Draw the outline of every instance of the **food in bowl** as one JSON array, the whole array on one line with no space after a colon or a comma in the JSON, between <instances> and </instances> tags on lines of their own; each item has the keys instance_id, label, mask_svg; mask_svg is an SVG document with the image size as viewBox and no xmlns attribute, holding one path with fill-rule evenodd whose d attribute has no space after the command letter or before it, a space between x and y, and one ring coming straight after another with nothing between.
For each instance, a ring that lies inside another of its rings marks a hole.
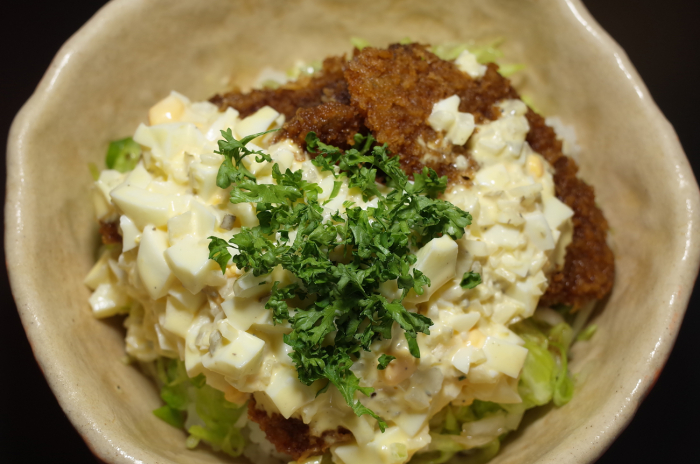
<instances>
[{"instance_id":1,"label":"food in bowl","mask_svg":"<svg viewBox=\"0 0 700 464\"><path fill-rule=\"evenodd\" d=\"M588 185L576 177L576 163L565 154L553 128L523 102L496 65L463 48L434 48L412 44L357 48L350 60L334 56L304 76L247 92L235 91L198 103L174 92L149 110L149 125L140 125L133 137L111 144L106 169L98 175L93 196L105 248L86 279L94 314L100 318L126 313L126 352L157 379L165 405L154 412L160 418L189 432L188 447L203 441L230 455L260 460L359 462L398 464L411 460L439 464L458 454L479 461L497 454L502 436L517 428L526 409L552 402L559 407L572 397L574 385L568 370L568 350L574 336L590 336L592 329L582 330L594 303L612 289L614 257L607 243L607 224Z\"/></svg>"}]
</instances>

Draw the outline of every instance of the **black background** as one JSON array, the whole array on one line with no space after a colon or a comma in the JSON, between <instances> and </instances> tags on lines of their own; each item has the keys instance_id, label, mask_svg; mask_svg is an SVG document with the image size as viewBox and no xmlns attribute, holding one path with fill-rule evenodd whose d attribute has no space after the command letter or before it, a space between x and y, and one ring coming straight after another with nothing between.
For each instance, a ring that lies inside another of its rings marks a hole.
<instances>
[{"instance_id":1,"label":"black background","mask_svg":"<svg viewBox=\"0 0 700 464\"><path fill-rule=\"evenodd\" d=\"M674 126L697 175L700 169L700 148L698 122L700 112L699 71L700 26L698 2L694 0L586 0L585 4L600 23L627 52L661 109ZM97 462L62 412L36 364L20 323L7 282L6 270L1 268L0 351L0 463L93 463ZM700 440L700 352L695 335L700 328L700 294L697 285L676 345L665 369L631 424L598 462L602 464L621 463L683 463L700 462L697 444ZM93 0L14 3L6 0L1 5L0 130L5 138L15 113L29 97L58 49L105 2ZM5 178L4 161L1 165L3 183Z\"/></svg>"}]
</instances>

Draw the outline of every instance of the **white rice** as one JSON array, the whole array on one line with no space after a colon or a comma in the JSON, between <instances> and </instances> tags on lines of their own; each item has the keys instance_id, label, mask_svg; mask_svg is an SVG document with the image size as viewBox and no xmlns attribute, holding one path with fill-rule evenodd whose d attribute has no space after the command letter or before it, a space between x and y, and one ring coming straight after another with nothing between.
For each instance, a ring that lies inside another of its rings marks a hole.
<instances>
[{"instance_id":1,"label":"white rice","mask_svg":"<svg viewBox=\"0 0 700 464\"><path fill-rule=\"evenodd\" d=\"M562 143L562 150L563 154L572 158L578 162L578 158L581 148L578 144L575 130L573 126L567 125L558 117L554 116L555 117L547 117L544 122L549 126L553 128L557 137Z\"/></svg>"},{"instance_id":2,"label":"white rice","mask_svg":"<svg viewBox=\"0 0 700 464\"><path fill-rule=\"evenodd\" d=\"M243 455L255 464L279 464L283 462L290 462L294 460L288 455L278 452L273 444L268 441L265 434L260 428L258 424L249 420L246 425L246 427L243 431L247 433L248 442L243 451Z\"/></svg>"}]
</instances>

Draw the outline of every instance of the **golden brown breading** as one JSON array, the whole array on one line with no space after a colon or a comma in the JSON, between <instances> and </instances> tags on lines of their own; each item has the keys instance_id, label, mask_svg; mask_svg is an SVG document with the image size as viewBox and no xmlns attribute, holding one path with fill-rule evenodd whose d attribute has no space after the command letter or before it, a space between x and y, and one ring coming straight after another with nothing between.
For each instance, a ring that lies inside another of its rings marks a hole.
<instances>
[{"instance_id":1,"label":"golden brown breading","mask_svg":"<svg viewBox=\"0 0 700 464\"><path fill-rule=\"evenodd\" d=\"M309 426L299 419L295 418L286 419L278 413L268 414L265 410L257 409L255 398L250 398L248 405L248 418L259 425L269 441L274 444L278 452L291 455L297 462L309 456L322 455L330 446L354 440L352 433L345 428L339 427L335 430L324 431L321 437L311 435Z\"/></svg>"},{"instance_id":2,"label":"golden brown breading","mask_svg":"<svg viewBox=\"0 0 700 464\"><path fill-rule=\"evenodd\" d=\"M588 301L601 299L609 293L614 281L614 256L607 243L608 224L602 212L596 205L593 188L576 176L578 168L574 160L563 155L561 149L561 143L557 140L553 129L545 124L544 119L530 109L526 116L530 126L527 140L534 150L542 155L555 169L554 180L557 197L574 211L573 222L574 230L571 244L567 247L564 268L550 276L548 289L540 301L543 305L560 304L571 305L576 310Z\"/></svg>"},{"instance_id":3,"label":"golden brown breading","mask_svg":"<svg viewBox=\"0 0 700 464\"><path fill-rule=\"evenodd\" d=\"M346 104L350 101L346 83L343 77L343 71L346 61L344 57L328 57L323 63L322 69L318 73L284 85L276 89L255 89L247 93L235 91L213 97L209 100L223 110L231 106L239 111L242 118L252 114L264 106L269 106L284 114L288 121L293 118L299 108L309 108L333 101Z\"/></svg>"},{"instance_id":4,"label":"golden brown breading","mask_svg":"<svg viewBox=\"0 0 700 464\"><path fill-rule=\"evenodd\" d=\"M345 73L352 104L358 108L366 118L365 123L380 143L387 143L391 152L400 154L403 169L408 173L420 172L425 164L437 171L439 175L447 175L453 180L456 174L453 153L436 151L426 160L426 142L434 142L438 134L426 123L434 104L440 100L456 94L461 98L460 111L472 113L478 123L497 118L500 111L493 105L502 99L518 97L508 80L500 76L495 65L491 65L483 79L475 80L457 68L456 64L441 59L419 44L393 45L386 49L365 48L348 63Z\"/></svg>"},{"instance_id":5,"label":"golden brown breading","mask_svg":"<svg viewBox=\"0 0 700 464\"><path fill-rule=\"evenodd\" d=\"M277 138L281 139L288 138L305 148L305 138L309 131L315 132L321 139L325 143L345 149L350 147L354 142L353 136L359 132L367 132L363 125L364 119L354 107L336 102L328 102L312 108L299 108L293 118L284 125L284 129Z\"/></svg>"},{"instance_id":6,"label":"golden brown breading","mask_svg":"<svg viewBox=\"0 0 700 464\"><path fill-rule=\"evenodd\" d=\"M102 238L102 242L107 245L112 244L122 243L122 237L119 232L119 222L107 222L100 220L99 223L99 232Z\"/></svg>"}]
</instances>

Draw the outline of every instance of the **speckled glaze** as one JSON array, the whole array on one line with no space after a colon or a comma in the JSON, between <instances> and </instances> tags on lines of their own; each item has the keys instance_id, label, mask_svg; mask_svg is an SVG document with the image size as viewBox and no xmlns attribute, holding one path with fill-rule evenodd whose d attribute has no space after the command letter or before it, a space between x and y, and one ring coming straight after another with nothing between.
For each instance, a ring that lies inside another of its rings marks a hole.
<instances>
[{"instance_id":1,"label":"speckled glaze","mask_svg":"<svg viewBox=\"0 0 700 464\"><path fill-rule=\"evenodd\" d=\"M132 133L151 105L174 89L196 99L203 99L235 82L244 85L266 64L285 70L297 59L307 60L350 51L349 37L360 36L380 46L407 36L423 42L438 43L505 37L508 59L528 64L519 87L544 115L557 115L575 125L582 148L581 175L593 186L612 227L617 266L615 289L597 319L600 329L590 342L577 346L572 367L581 381L573 400L562 408L533 411L492 463L590 463L599 457L628 423L661 370L673 344L689 298L698 266L698 187L674 131L658 109L625 54L596 23L578 0L411 1L321 0L198 1L190 0L119 0L108 4L63 46L36 91L14 120L9 140L5 246L12 287L23 323L38 361L63 409L95 454L108 463L223 463L222 457L206 449L185 450L185 435L150 414L159 404L158 392L136 368L122 364L123 332L118 321L96 321L91 315L82 279L94 261L98 239L88 192L91 182L87 162L101 164L109 141Z\"/></svg>"}]
</instances>

